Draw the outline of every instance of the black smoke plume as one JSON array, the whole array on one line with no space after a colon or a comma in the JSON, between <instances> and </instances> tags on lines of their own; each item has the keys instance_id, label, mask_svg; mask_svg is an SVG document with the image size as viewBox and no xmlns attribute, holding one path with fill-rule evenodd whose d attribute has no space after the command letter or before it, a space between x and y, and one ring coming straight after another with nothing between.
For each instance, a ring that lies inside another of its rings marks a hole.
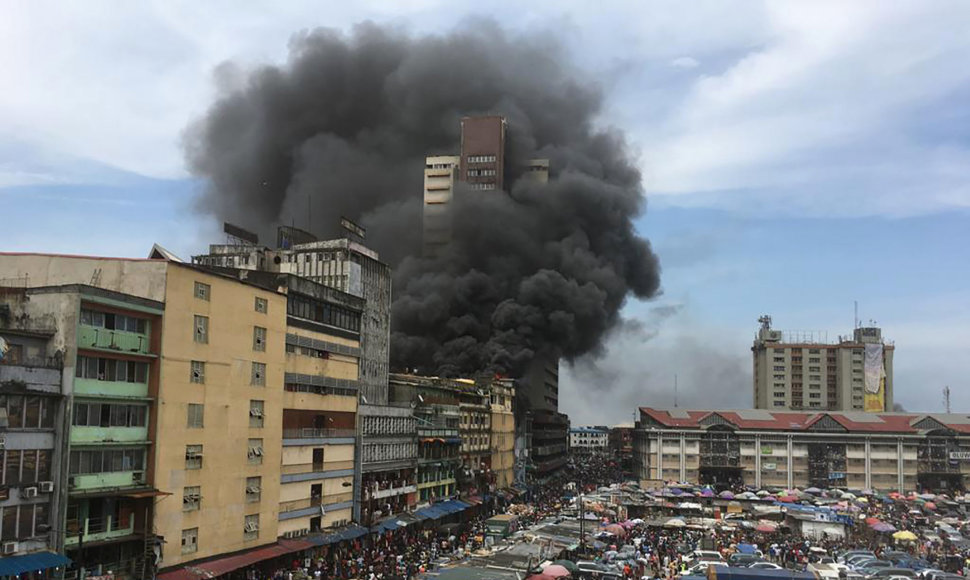
<instances>
[{"instance_id":1,"label":"black smoke plume","mask_svg":"<svg viewBox=\"0 0 970 580\"><path fill-rule=\"evenodd\" d=\"M644 208L640 173L620 131L595 126L602 103L601 91L570 67L561 44L551 35L512 36L493 23L479 20L444 36L415 37L370 23L358 25L349 36L328 28L302 33L292 39L288 63L240 73L230 64L219 68L220 94L205 116L186 131L186 151L190 169L205 182L204 211L265 233L278 223L298 225L324 237L340 235L335 226L344 215L368 227L368 240L394 268L392 366L449 376L486 370L517 375L537 352L559 353L569 359L598 350L605 333L619 321L619 310L628 296L651 298L659 289L659 265L647 241L637 235L632 222ZM426 154L458 154L460 117L496 113L508 118L508 193L458 191L452 209L454 236L447 250L432 258L421 257L423 167ZM549 158L552 175L548 185L515 178L527 159Z\"/></svg>"}]
</instances>

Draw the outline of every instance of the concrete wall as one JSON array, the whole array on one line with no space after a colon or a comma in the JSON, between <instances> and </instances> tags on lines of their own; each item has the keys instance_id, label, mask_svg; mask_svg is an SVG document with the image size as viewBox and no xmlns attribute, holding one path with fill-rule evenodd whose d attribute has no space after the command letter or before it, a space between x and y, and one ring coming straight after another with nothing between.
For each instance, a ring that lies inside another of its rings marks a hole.
<instances>
[{"instance_id":1,"label":"concrete wall","mask_svg":"<svg viewBox=\"0 0 970 580\"><path fill-rule=\"evenodd\" d=\"M161 567L276 542L281 455L283 377L285 354L285 296L171 263L165 293L166 304L162 352L161 384L158 403L159 432L156 454L156 487L171 494L156 503L155 531L166 540ZM187 486L200 486L203 499L199 511L183 512L183 489ZM188 403L204 404L204 429L186 429ZM186 469L185 451L188 444L203 444L203 469ZM199 528L197 552L183 555L180 548L182 529ZM209 316L209 344L194 343L194 315ZM261 498L259 503L246 502L246 477L261 476ZM250 400L264 400L264 427L250 428ZM256 540L244 540L244 518L251 514L259 514L260 531ZM249 464L248 439L263 439L263 457L260 465ZM192 360L205 361L205 385L190 382L190 365ZM251 362L266 363L265 386L251 386ZM266 350L262 352L253 350L253 326L267 328ZM211 300L194 298L195 281L211 284ZM268 314L255 312L254 299L258 295L269 302Z\"/></svg>"}]
</instances>

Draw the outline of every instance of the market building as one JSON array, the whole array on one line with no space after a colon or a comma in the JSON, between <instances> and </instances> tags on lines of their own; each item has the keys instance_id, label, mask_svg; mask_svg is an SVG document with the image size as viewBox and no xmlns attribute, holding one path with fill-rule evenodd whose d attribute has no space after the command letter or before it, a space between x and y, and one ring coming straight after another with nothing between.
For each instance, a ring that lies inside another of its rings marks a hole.
<instances>
[{"instance_id":1,"label":"market building","mask_svg":"<svg viewBox=\"0 0 970 580\"><path fill-rule=\"evenodd\" d=\"M958 414L800 412L755 410L710 410L658 409L642 407L635 427L633 447L635 473L641 480L690 482L705 485L723 486L744 484L753 486L841 488L907 492L912 491L952 492L966 489L970 472L970 416Z\"/></svg>"},{"instance_id":2,"label":"market building","mask_svg":"<svg viewBox=\"0 0 970 580\"><path fill-rule=\"evenodd\" d=\"M459 473L460 487L465 496L484 496L493 490L495 481L491 466L490 438L491 434L491 416L490 399L487 386L483 387L472 382L461 389L459 395L461 454L462 465Z\"/></svg>"}]
</instances>

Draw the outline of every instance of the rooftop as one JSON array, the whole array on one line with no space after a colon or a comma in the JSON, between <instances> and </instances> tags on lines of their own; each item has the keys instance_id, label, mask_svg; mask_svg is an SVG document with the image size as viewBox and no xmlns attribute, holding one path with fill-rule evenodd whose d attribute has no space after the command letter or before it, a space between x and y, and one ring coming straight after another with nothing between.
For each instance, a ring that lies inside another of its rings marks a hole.
<instances>
[{"instance_id":1,"label":"rooftop","mask_svg":"<svg viewBox=\"0 0 970 580\"><path fill-rule=\"evenodd\" d=\"M641 420L659 427L700 429L712 424L726 424L740 430L805 431L814 430L883 433L909 433L916 434L939 428L946 428L959 433L970 433L970 415L955 413L887 413L831 412L826 411L810 412L754 410L710 410L664 409L640 407Z\"/></svg>"}]
</instances>

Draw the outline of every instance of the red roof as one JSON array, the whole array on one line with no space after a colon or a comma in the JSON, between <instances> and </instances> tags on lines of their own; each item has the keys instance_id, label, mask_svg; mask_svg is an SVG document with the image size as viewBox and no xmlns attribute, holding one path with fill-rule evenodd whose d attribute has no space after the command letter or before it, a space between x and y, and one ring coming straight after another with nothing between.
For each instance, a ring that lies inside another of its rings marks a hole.
<instances>
[{"instance_id":1,"label":"red roof","mask_svg":"<svg viewBox=\"0 0 970 580\"><path fill-rule=\"evenodd\" d=\"M157 575L158 580L196 580L213 578L262 561L286 555L294 552L313 547L310 542L295 540L281 540L276 544L266 546L238 554L194 564Z\"/></svg>"},{"instance_id":2,"label":"red roof","mask_svg":"<svg viewBox=\"0 0 970 580\"><path fill-rule=\"evenodd\" d=\"M851 432L910 433L921 432L914 425L925 418L929 418L954 431L970 434L970 415L946 414L835 412L822 411L816 412L754 410L749 411L727 410L708 410L660 409L640 407L641 417L648 418L667 427L700 428L704 419L715 414L739 429L746 430L804 431L827 416Z\"/></svg>"}]
</instances>

